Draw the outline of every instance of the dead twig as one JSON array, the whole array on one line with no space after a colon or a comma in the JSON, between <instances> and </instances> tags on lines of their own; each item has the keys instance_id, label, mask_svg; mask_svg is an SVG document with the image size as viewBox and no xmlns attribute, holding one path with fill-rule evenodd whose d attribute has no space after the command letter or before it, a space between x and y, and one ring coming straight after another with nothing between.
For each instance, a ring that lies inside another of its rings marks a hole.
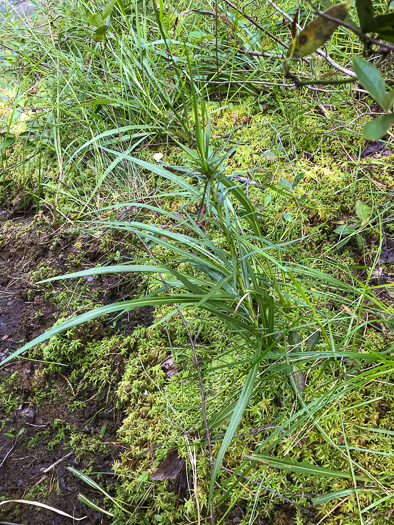
<instances>
[{"instance_id":1,"label":"dead twig","mask_svg":"<svg viewBox=\"0 0 394 525\"><path fill-rule=\"evenodd\" d=\"M324 58L332 67L352 78L357 78L354 72L349 70L338 64L324 51L319 48L316 51L316 53ZM271 0L267 0L270 5L279 13L285 18L293 24L293 18L280 8ZM299 31L303 29L297 22L296 26ZM307 56L303 59L309 60Z\"/></svg>"},{"instance_id":2,"label":"dead twig","mask_svg":"<svg viewBox=\"0 0 394 525\"><path fill-rule=\"evenodd\" d=\"M10 454L11 454L15 447L17 443L15 442L11 448L4 457L0 464L0 468L1 468L7 459Z\"/></svg>"},{"instance_id":3,"label":"dead twig","mask_svg":"<svg viewBox=\"0 0 394 525\"><path fill-rule=\"evenodd\" d=\"M39 481L35 483L32 487L33 488L37 486L41 483L46 479L47 479L47 476L45 475L41 477Z\"/></svg>"},{"instance_id":4,"label":"dead twig","mask_svg":"<svg viewBox=\"0 0 394 525\"><path fill-rule=\"evenodd\" d=\"M246 84L250 84L270 86L274 86L290 88L296 88L300 86L304 85L312 91L327 93L334 92L313 87L309 85L309 83L316 84L331 85L330 81L307 81L306 83L300 82L296 79L293 78L294 82L292 83L277 83L262 81L247 80L243 81L239 80L233 81L227 80L223 81L205 80L201 83L208 84L227 84L229 85L234 84L239 85Z\"/></svg>"},{"instance_id":5,"label":"dead twig","mask_svg":"<svg viewBox=\"0 0 394 525\"><path fill-rule=\"evenodd\" d=\"M60 374L66 381L68 384L71 390L73 397L76 397L78 394L82 385L83 380L81 380L76 391L74 391L74 389L72 385L68 379L67 377L62 374Z\"/></svg>"},{"instance_id":6,"label":"dead twig","mask_svg":"<svg viewBox=\"0 0 394 525\"><path fill-rule=\"evenodd\" d=\"M71 456L73 452L70 452L58 460L50 466L42 470L42 471L45 475L47 473L53 468L61 462Z\"/></svg>"}]
</instances>

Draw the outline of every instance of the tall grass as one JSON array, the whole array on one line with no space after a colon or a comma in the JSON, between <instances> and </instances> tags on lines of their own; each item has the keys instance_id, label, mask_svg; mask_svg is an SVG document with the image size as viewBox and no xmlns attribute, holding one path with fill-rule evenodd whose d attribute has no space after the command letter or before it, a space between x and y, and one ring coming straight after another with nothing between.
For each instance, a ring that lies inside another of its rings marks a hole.
<instances>
[{"instance_id":1,"label":"tall grass","mask_svg":"<svg viewBox=\"0 0 394 525\"><path fill-rule=\"evenodd\" d=\"M98 308L62 323L24 346L5 359L3 364L38 344L63 331L97 317L145 306L173 305L174 309L167 318L189 309L204 310L224 323L232 334L243 340L243 347L239 357L228 369L242 362L248 364L243 389L218 413L209 415L209 431L229 420L219 453L215 459L210 487L210 496L220 503L237 484L239 475L245 476L257 460L288 470L304 468L317 475L341 475L356 480L376 482L364 467L351 459L351 455L336 444L321 424L334 406L341 407L341 400L351 392L390 372L393 364L392 359L373 352L359 353L364 329L383 313L392 311L376 297L376 291L356 280L349 284L330 275L287 260L286 243L274 244L263 237L259 221L258 211L231 174L226 173L226 160L233 150L214 152L210 145L210 121L195 86L189 94L196 124L194 131L196 146L193 150L183 146L190 164L176 169L151 164L109 147L101 146L113 160L126 161L168 181L185 202L180 214L167 211L146 203L130 202L121 204L149 213L152 218L161 218L171 225L170 229L155 225L156 221L142 222L131 220L125 222L94 220L92 227L130 232L147 245L161 248L171 255L174 262L169 264L159 256L147 263L119 265L92 269L52 279L74 278L109 273L146 273L156 275L161 286L146 296ZM273 360L283 362L298 400L298 410L282 425L277 428L225 483L218 492L214 492L216 480L223 460L250 400L262 391L265 376L261 375L262 365ZM294 465L285 458L274 458L269 454L288 435L295 432L305 424L314 426L328 443L349 462L348 473L323 472L312 465ZM342 378L341 382L334 381L331 389L323 395L308 403L303 400L303 377L296 364L315 361L317 359L325 366L332 362ZM343 363L343 359L354 359L353 373L349 376ZM306 350L302 349L298 332L309 333ZM187 272L177 269L180 263L187 263ZM340 309L344 306L354 313L354 317ZM365 312L369 312L369 321L362 320ZM152 255L148 248L147 259ZM318 350L314 349L321 339Z\"/></svg>"},{"instance_id":2,"label":"tall grass","mask_svg":"<svg viewBox=\"0 0 394 525\"><path fill-rule=\"evenodd\" d=\"M266 38L262 32L225 5L221 7L217 38L212 38L215 31L215 19L210 10L193 10L189 6L159 5L157 14L150 4L133 2L126 6L120 3L114 9L105 46L91 41L92 32L87 20L94 11L87 3L66 1L49 13L38 5L39 21L55 18L53 23L44 25L44 29L37 29L38 23L18 23L16 32L14 22L7 20L2 29L7 46L5 68L23 65L19 79L18 98L21 111L27 103L42 108L30 117L28 129L19 137L30 144L34 141L37 145L36 153L46 150L56 157L61 170L56 179L44 176L39 182L38 201L44 192L52 205L59 194L74 202L77 213L101 206L108 195L104 188L111 186L122 199L128 191L136 192L142 181L123 158L112 159L101 145L129 154L145 146L159 142L187 141L190 135L185 110L184 86L191 80L197 82L204 98L217 101L219 81L223 106L242 97L252 95L263 105L273 96L280 104L283 97L281 87L284 83L281 61L284 48ZM281 19L275 14L264 19L262 26L284 41L288 38L288 28L279 23ZM335 95L342 101L351 96L351 86L336 90ZM347 66L347 54L339 44L336 53ZM284 103L285 120L292 120L292 116ZM36 97L26 96L32 85L35 89ZM259 55L261 45L271 58ZM299 65L301 76L309 65ZM86 175L90 174L88 184L82 182ZM324 64L316 65L323 75ZM185 74L189 66L191 79ZM253 6L257 16L261 11Z\"/></svg>"}]
</instances>

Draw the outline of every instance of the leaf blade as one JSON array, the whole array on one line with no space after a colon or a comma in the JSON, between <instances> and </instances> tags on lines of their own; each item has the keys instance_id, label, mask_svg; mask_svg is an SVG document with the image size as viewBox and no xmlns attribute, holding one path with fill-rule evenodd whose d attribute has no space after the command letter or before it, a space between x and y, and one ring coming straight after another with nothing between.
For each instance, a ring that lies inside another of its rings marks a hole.
<instances>
[{"instance_id":1,"label":"leaf blade","mask_svg":"<svg viewBox=\"0 0 394 525\"><path fill-rule=\"evenodd\" d=\"M345 479L352 479L352 474L317 466L312 464L301 462L293 462L272 456L258 455L245 455L244 457L249 460L261 462L282 470L286 470L295 473L309 475L316 475L324 477L340 478ZM368 481L368 478L363 476L355 476L356 479L360 481Z\"/></svg>"},{"instance_id":2,"label":"leaf blade","mask_svg":"<svg viewBox=\"0 0 394 525\"><path fill-rule=\"evenodd\" d=\"M99 14L92 14L94 15L90 15L88 21L90 26L97 27L97 28L102 26L103 25L103 21L101 15Z\"/></svg>"},{"instance_id":3,"label":"leaf blade","mask_svg":"<svg viewBox=\"0 0 394 525\"><path fill-rule=\"evenodd\" d=\"M370 140L378 140L382 138L386 133L394 122L394 114L388 114L377 118L369 122L364 126L363 131L363 135L365 139Z\"/></svg>"},{"instance_id":4,"label":"leaf blade","mask_svg":"<svg viewBox=\"0 0 394 525\"><path fill-rule=\"evenodd\" d=\"M353 59L353 67L356 74L359 80L362 85L377 102L382 105L385 94L386 93L385 84L377 68L373 64L362 59L360 57L354 56Z\"/></svg>"}]
</instances>

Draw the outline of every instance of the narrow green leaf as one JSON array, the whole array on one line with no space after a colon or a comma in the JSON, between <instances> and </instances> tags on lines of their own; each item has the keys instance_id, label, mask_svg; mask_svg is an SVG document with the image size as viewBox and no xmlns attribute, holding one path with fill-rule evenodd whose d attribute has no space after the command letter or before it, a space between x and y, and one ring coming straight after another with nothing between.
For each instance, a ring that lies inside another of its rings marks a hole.
<instances>
[{"instance_id":1,"label":"narrow green leaf","mask_svg":"<svg viewBox=\"0 0 394 525\"><path fill-rule=\"evenodd\" d=\"M160 176L169 180L190 193L197 198L201 197L199 191L190 184L186 182L185 178L174 174L167 170L163 167L159 165L150 163L120 152L103 147L101 149L106 152L114 155L123 159L124 160L132 162Z\"/></svg>"},{"instance_id":2,"label":"narrow green leaf","mask_svg":"<svg viewBox=\"0 0 394 525\"><path fill-rule=\"evenodd\" d=\"M392 430L384 429L380 429L371 427L367 427L356 425L355 425L357 428L368 431L373 432L380 434L386 434L394 436L394 431Z\"/></svg>"},{"instance_id":3,"label":"narrow green leaf","mask_svg":"<svg viewBox=\"0 0 394 525\"><path fill-rule=\"evenodd\" d=\"M362 85L379 104L382 105L385 94L385 84L377 68L373 64L366 61L354 55L353 60L353 64L354 70L359 80Z\"/></svg>"},{"instance_id":4,"label":"narrow green leaf","mask_svg":"<svg viewBox=\"0 0 394 525\"><path fill-rule=\"evenodd\" d=\"M103 22L102 18L100 14L94 14L90 16L89 17L89 25L90 25L97 28L103 26Z\"/></svg>"},{"instance_id":5,"label":"narrow green leaf","mask_svg":"<svg viewBox=\"0 0 394 525\"><path fill-rule=\"evenodd\" d=\"M378 140L382 138L390 128L394 121L394 114L386 114L366 124L363 129L363 135L365 139L370 140Z\"/></svg>"},{"instance_id":6,"label":"narrow green leaf","mask_svg":"<svg viewBox=\"0 0 394 525\"><path fill-rule=\"evenodd\" d=\"M123 510L128 514L130 514L130 512L123 508L120 504L117 499L113 497L104 490L101 486L88 476L84 473L83 473L72 467L67 467L67 469L79 479L91 487L97 492L100 492L110 500L111 500L114 505Z\"/></svg>"},{"instance_id":7,"label":"narrow green leaf","mask_svg":"<svg viewBox=\"0 0 394 525\"><path fill-rule=\"evenodd\" d=\"M120 132L124 136L126 131L141 131L152 132L157 130L158 128L154 126L149 127L146 125L129 125L116 128L110 129L94 137L85 143L80 147L77 150L71 157L70 160L75 159L81 151L85 149L89 146L97 142L101 141L101 139L108 137L116 136L116 141ZM92 102L94 105L97 101L102 104L105 103L105 104L109 103L109 99L98 99ZM77 108L84 106L80 104L73 107ZM104 141L105 145L110 141ZM88 104L93 104L90 100Z\"/></svg>"},{"instance_id":8,"label":"narrow green leaf","mask_svg":"<svg viewBox=\"0 0 394 525\"><path fill-rule=\"evenodd\" d=\"M229 275L224 279L218 282L201 301L196 304L195 308L199 308L201 307L213 297L217 294L217 292L221 290L227 283L232 277L232 275Z\"/></svg>"},{"instance_id":9,"label":"narrow green leaf","mask_svg":"<svg viewBox=\"0 0 394 525\"><path fill-rule=\"evenodd\" d=\"M361 511L363 513L371 511L371 510L385 501L386 501L394 497L394 494L392 493L389 494L381 498L377 501L371 504L365 508Z\"/></svg>"},{"instance_id":10,"label":"narrow green leaf","mask_svg":"<svg viewBox=\"0 0 394 525\"><path fill-rule=\"evenodd\" d=\"M116 5L117 1L118 0L112 0L105 8L102 12L101 14L103 22L104 21L106 21L107 17L111 15L114 7Z\"/></svg>"},{"instance_id":11,"label":"narrow green leaf","mask_svg":"<svg viewBox=\"0 0 394 525\"><path fill-rule=\"evenodd\" d=\"M230 419L233 413L236 406L237 401L235 401L229 405L221 411L214 414L208 422L210 430L214 430L221 426L225 421ZM202 422L200 429L202 430L205 428Z\"/></svg>"},{"instance_id":12,"label":"narrow green leaf","mask_svg":"<svg viewBox=\"0 0 394 525\"><path fill-rule=\"evenodd\" d=\"M212 496L216 478L226 451L231 442L243 415L252 394L258 369L258 365L256 363L250 370L235 408L230 422L222 442L222 445L216 458L211 480L210 487L209 497L212 498Z\"/></svg>"},{"instance_id":13,"label":"narrow green leaf","mask_svg":"<svg viewBox=\"0 0 394 525\"><path fill-rule=\"evenodd\" d=\"M172 270L171 273L180 280L187 290L195 294L201 294L205 292L198 286L192 282L190 280L188 277L181 273L176 270Z\"/></svg>"},{"instance_id":14,"label":"narrow green leaf","mask_svg":"<svg viewBox=\"0 0 394 525\"><path fill-rule=\"evenodd\" d=\"M327 468L315 466L316 465L300 462L294 462L277 458L273 456L257 455L245 455L244 457L252 461L256 461L267 464L276 468L300 474L321 476L335 478L352 479L352 474L339 471L335 471ZM360 481L368 481L369 478L361 476L355 476L356 479Z\"/></svg>"},{"instance_id":15,"label":"narrow green leaf","mask_svg":"<svg viewBox=\"0 0 394 525\"><path fill-rule=\"evenodd\" d=\"M328 493L321 496L318 496L314 498L312 498L312 502L314 506L317 506L323 503L329 502L330 501L334 499L340 499L351 495L356 493L356 490L357 490L358 493L362 492L366 492L363 490L358 490L353 488L349 489L346 489L339 491Z\"/></svg>"},{"instance_id":16,"label":"narrow green leaf","mask_svg":"<svg viewBox=\"0 0 394 525\"><path fill-rule=\"evenodd\" d=\"M110 273L112 274L121 273L142 272L163 273L167 274L172 272L167 269L166 267L153 265L117 265L98 267L93 267L93 268L64 275L53 277L38 282L41 283L54 281L73 278L106 274Z\"/></svg>"},{"instance_id":17,"label":"narrow green leaf","mask_svg":"<svg viewBox=\"0 0 394 525\"><path fill-rule=\"evenodd\" d=\"M206 295L188 294L176 294L164 297L148 296L118 303L108 305L91 310L76 317L70 319L60 324L45 332L33 340L29 342L8 356L0 363L0 367L34 346L48 339L69 329L99 317L121 311L130 311L136 308L147 306L152 306L180 304L188 304L192 305L204 298ZM211 298L211 302L215 301L220 303L224 297L216 296ZM227 299L226 295L223 299ZM236 320L232 320L235 324Z\"/></svg>"},{"instance_id":18,"label":"narrow green leaf","mask_svg":"<svg viewBox=\"0 0 394 525\"><path fill-rule=\"evenodd\" d=\"M360 452L364 452L366 453L379 455L392 457L393 455L394 457L394 453L384 452L377 450L367 449L356 447L351 447L350 445L349 450L355 450ZM344 447L343 445L342 448Z\"/></svg>"},{"instance_id":19,"label":"narrow green leaf","mask_svg":"<svg viewBox=\"0 0 394 525\"><path fill-rule=\"evenodd\" d=\"M108 511L103 509L90 500L85 496L83 494L79 494L77 498L80 501L84 504L94 509L95 510L104 514L111 517L115 517L115 514L113 514Z\"/></svg>"}]
</instances>

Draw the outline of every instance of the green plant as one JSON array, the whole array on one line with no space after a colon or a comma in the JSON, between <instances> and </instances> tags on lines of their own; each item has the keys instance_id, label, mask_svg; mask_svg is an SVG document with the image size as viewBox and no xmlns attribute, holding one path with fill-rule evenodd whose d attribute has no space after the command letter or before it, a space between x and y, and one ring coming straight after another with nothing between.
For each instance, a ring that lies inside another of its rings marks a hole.
<instances>
[{"instance_id":1,"label":"green plant","mask_svg":"<svg viewBox=\"0 0 394 525\"><path fill-rule=\"evenodd\" d=\"M86 2L69 3L73 19L66 13L67 1L59 7L58 40L32 31L29 58L21 57L20 74L33 75L42 87L47 107L31 125L32 140L59 161L54 171L44 181L45 197L61 218L74 209L75 216L92 219L89 226L99 232L117 230L130 236L138 247L135 264L98 267L67 276L78 277L122 272L148 275L149 295L95 309L63 323L16 352L14 356L60 332L101 315L113 316L140 306L169 307L151 330L181 314L186 321L177 327L188 335L183 343L191 345L200 337L199 322L215 324L230 334L229 343L216 358L215 367L225 369L237 385L219 409L206 403L206 425L197 401L190 419L190 432L203 447L215 433L214 455L208 458L214 473L203 472L203 481L211 484L211 495L219 506L231 494L231 506L243 493L237 474L262 481L259 462L310 476L320 476L319 461L330 462L333 455L341 466L329 465L324 472L335 482L337 478L348 483L343 491L326 485L327 492L316 504L343 496L365 494L360 485L367 478L380 499L379 490L362 459L332 437L330 414L339 412L352 394L363 407L371 401L364 399L364 385L389 375L393 365L388 347L376 344L364 347L365 331L376 322L391 330L384 317L393 309L379 299L377 288L333 264L325 274L327 262L308 253L308 261L298 261L307 240L301 227L300 240L277 220L279 216L298 228L305 212L297 188L304 172L319 169L317 160L309 164L300 156L321 150L324 169L328 158L343 162L343 138L348 153L359 146L347 124L351 118L349 103L351 92L333 87L331 95L284 92L280 47L266 36L265 28L285 43L289 32L282 20L295 10L281 11L279 19L258 8L253 14L265 19L261 30L234 7L221 6L219 36L212 37L211 13L196 11L186 18L182 5L168 7L161 1L156 16L149 3L134 3L129 9L113 2L99 15L90 13ZM283 417L238 464L235 472L226 477L221 467L247 436L234 437L248 410L269 412L270 400L264 384L267 376L289 386ZM52 352L74 367L75 381L81 368L78 346L69 330L70 345L59 339L46 348L46 359ZM352 237L362 241L362 230L371 220L371 211L359 201L355 222L340 226L341 243ZM307 61L297 66L305 84L325 83L333 72L324 68L321 56L310 60L313 78L309 78ZM315 442L304 446L305 461L292 461L285 456L295 453L291 436L313 426ZM248 117L254 118L253 108L268 105L268 114L248 136L249 119L235 125L239 101L248 107ZM213 372L210 361L213 353L209 348L197 349L193 367L200 368L203 384ZM346 65L349 40L338 30L333 39L336 60ZM279 184L259 172L259 142L264 141L264 158L272 163L263 172L283 173ZM148 162L157 140L164 143L168 165ZM94 375L87 359L82 364L97 384L111 383L111 370ZM214 117L219 111L223 122L228 112L229 143L224 142ZM290 200L291 214L287 205L274 212L276 195ZM320 107L341 108L322 119L315 112ZM110 516L129 509L113 500L113 512L97 509ZM222 108L209 101L218 96L216 82L222 82ZM117 219L120 206L130 208L129 222ZM50 445L54 446L70 429L57 423L60 432ZM91 45L91 30L85 26L88 19L99 29ZM341 139L335 148L329 138L332 128ZM129 386L136 396L141 388L141 379ZM99 355L96 346L86 345L86 354ZM256 183L258 192L249 197L249 181ZM84 213L109 203L93 217ZM58 302L68 302L67 294L57 293ZM111 32L104 24L111 9ZM308 376L314 388L304 391ZM39 70L45 54L45 75ZM309 15L304 9L299 16L306 20ZM335 421L335 431L345 434ZM240 157L247 147L252 154ZM115 252L115 262L124 260ZM15 146L3 147L6 154ZM271 230L265 224L279 224ZM177 161L186 156L186 165ZM314 131L299 135L306 128ZM261 397L263 408L255 401Z\"/></svg>"},{"instance_id":2,"label":"green plant","mask_svg":"<svg viewBox=\"0 0 394 525\"><path fill-rule=\"evenodd\" d=\"M90 15L89 20L89 24L94 27L97 27L93 34L93 40L96 42L105 42L105 36L108 30L110 26L106 25L107 18L111 16L112 11L116 4L118 0L112 0L103 10L100 14L96 14Z\"/></svg>"},{"instance_id":3,"label":"green plant","mask_svg":"<svg viewBox=\"0 0 394 525\"><path fill-rule=\"evenodd\" d=\"M316 426L327 441L339 454L344 454L320 424L318 413L354 390L361 388L366 379L364 372L355 381L346 381L344 391L334 384L332 391L307 404L302 397L302 378L292 362L295 357L294 349L301 346L301 338L293 336L301 330L310 336L307 350L300 353L303 359L315 359L317 339L310 334L318 327L324 348L319 357L336 363L338 372L346 377L341 361L345 347L347 357L359 355L357 351L362 339L359 326L353 326L353 320L338 317L322 307L322 299L328 295L334 305L348 304L356 307L360 316L364 309L388 311L368 286L357 281L356 285L348 284L318 270L314 270L286 259L286 243L276 245L263 238L257 209L234 179L235 173L225 174L226 161L233 150L214 152L210 145L210 121L193 86L190 97L195 125L194 133L196 144L195 151L181 144L189 159L189 165L177 169L177 176L164 166L154 165L114 150L107 151L161 177L177 187L185 202L179 214L145 203L134 202L132 206L162 218L172 226L166 229L147 222L95 221L94 226L132 232L147 250L147 257L138 264L125 264L107 267L98 267L49 280L122 272L147 273L155 276L149 295L95 309L60 324L18 350L4 362L52 336L91 319L144 306L172 305L173 309L160 322L164 322L188 309L204 310L224 323L241 344L237 347L238 355L228 367L231 374L231 368L243 362L246 366L243 389L221 410L209 416L206 422L208 444L210 432L230 420L214 463L209 494L214 498L214 489L222 461L251 398L259 392L262 384L261 367L268 360L285 359L278 371L290 379L300 405L299 411L270 435L264 443L272 450L275 442L282 441L281 429L286 435L308 418L314 417ZM368 380L387 373L391 362L389 358L382 369L372 367L367 374ZM372 365L382 358L371 352L362 354L359 368L366 361ZM369 212L360 202L357 210L363 221L368 220ZM364 469L352 461L351 468ZM159 246L163 254L153 255L152 249L157 253ZM223 487L231 486L231 478ZM218 492L218 504L223 499ZM190 208L197 205L197 212ZM202 218L209 224L202 225Z\"/></svg>"},{"instance_id":4,"label":"green plant","mask_svg":"<svg viewBox=\"0 0 394 525\"><path fill-rule=\"evenodd\" d=\"M4 433L5 436L17 439L19 437L25 432L25 428L23 427L16 433L15 434L10 432Z\"/></svg>"},{"instance_id":5,"label":"green plant","mask_svg":"<svg viewBox=\"0 0 394 525\"><path fill-rule=\"evenodd\" d=\"M365 241L363 237L359 231L367 226L370 221L371 217L371 210L369 206L365 205L362 201L358 200L356 204L356 215L358 220L352 220L349 224L339 225L333 232L340 236L340 241L336 247L340 248L347 244L352 237L353 237L354 235L360 249L363 249L365 246Z\"/></svg>"},{"instance_id":6,"label":"green plant","mask_svg":"<svg viewBox=\"0 0 394 525\"><path fill-rule=\"evenodd\" d=\"M353 60L354 69L361 84L378 103L386 114L375 119L364 126L363 131L364 137L368 140L379 140L384 136L394 122L394 114L392 111L394 104L394 88L387 92L384 80L378 70L373 64L355 56ZM394 21L394 12L391 16Z\"/></svg>"}]
</instances>

